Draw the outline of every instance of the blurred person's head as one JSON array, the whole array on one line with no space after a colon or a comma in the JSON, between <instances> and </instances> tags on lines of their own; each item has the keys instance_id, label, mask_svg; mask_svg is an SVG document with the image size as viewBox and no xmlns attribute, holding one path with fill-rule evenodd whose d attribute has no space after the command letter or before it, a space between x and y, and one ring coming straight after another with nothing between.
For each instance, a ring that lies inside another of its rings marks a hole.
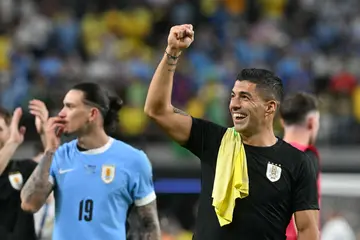
<instances>
[{"instance_id":1,"label":"blurred person's head","mask_svg":"<svg viewBox=\"0 0 360 240\"><path fill-rule=\"evenodd\" d=\"M286 97L283 103L280 108L281 121L284 128L285 133L284 137L285 141L292 142L297 142L304 145L311 145L315 143L318 133L320 122L319 124L320 115L318 107L318 101L314 95L302 92L297 92L299 93L292 94Z\"/></svg>"},{"instance_id":2,"label":"blurred person's head","mask_svg":"<svg viewBox=\"0 0 360 240\"><path fill-rule=\"evenodd\" d=\"M5 109L1 107L0 108L0 149L3 147L7 140L10 136L10 125L12 116L11 116L10 112Z\"/></svg>"},{"instance_id":3,"label":"blurred person's head","mask_svg":"<svg viewBox=\"0 0 360 240\"><path fill-rule=\"evenodd\" d=\"M107 133L115 129L117 125L118 112L122 106L122 100L116 97L110 97L106 91L101 88L98 84L92 83L81 83L74 86L66 95L63 101L64 106L58 115L65 120L65 126L63 130L63 134L74 134L78 136L82 136L102 129Z\"/></svg>"},{"instance_id":4,"label":"blurred person's head","mask_svg":"<svg viewBox=\"0 0 360 240\"><path fill-rule=\"evenodd\" d=\"M231 100L229 105L230 113L231 113L234 125L236 131L247 137L258 135L273 129L273 120L283 96L283 85L281 79L268 70L258 69L244 69L238 75L231 93Z\"/></svg>"}]
</instances>

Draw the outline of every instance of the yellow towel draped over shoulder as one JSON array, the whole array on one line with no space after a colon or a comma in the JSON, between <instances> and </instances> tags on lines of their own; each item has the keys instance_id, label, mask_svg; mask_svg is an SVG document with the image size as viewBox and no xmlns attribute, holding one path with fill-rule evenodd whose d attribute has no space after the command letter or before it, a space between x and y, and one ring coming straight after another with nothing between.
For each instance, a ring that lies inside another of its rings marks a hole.
<instances>
[{"instance_id":1,"label":"yellow towel draped over shoulder","mask_svg":"<svg viewBox=\"0 0 360 240\"><path fill-rule=\"evenodd\" d=\"M215 177L212 195L213 200L212 205L214 206L220 225L223 226L232 222L235 205L235 200L238 198L246 198L249 194L249 184L245 149L240 134L233 128L228 128L222 139L218 153Z\"/></svg>"}]
</instances>

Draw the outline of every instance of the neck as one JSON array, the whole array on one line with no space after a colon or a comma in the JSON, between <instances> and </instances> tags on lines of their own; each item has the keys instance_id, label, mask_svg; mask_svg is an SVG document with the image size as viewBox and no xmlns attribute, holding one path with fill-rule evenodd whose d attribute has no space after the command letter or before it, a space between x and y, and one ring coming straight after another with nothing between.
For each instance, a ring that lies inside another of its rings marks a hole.
<instances>
[{"instance_id":1,"label":"neck","mask_svg":"<svg viewBox=\"0 0 360 240\"><path fill-rule=\"evenodd\" d=\"M94 130L88 133L78 137L78 145L82 148L90 150L90 149L94 149L99 148L107 144L109 140L109 137L102 128L97 130Z\"/></svg>"},{"instance_id":2,"label":"neck","mask_svg":"<svg viewBox=\"0 0 360 240\"><path fill-rule=\"evenodd\" d=\"M266 147L272 146L277 143L277 139L273 131L273 127L262 130L264 131L259 131L258 133L247 136L242 134L241 136L243 140L243 143L251 146Z\"/></svg>"},{"instance_id":3,"label":"neck","mask_svg":"<svg viewBox=\"0 0 360 240\"><path fill-rule=\"evenodd\" d=\"M286 126L285 129L284 141L288 142L289 143L297 143L306 146L308 146L310 142L310 137L308 132L302 128L301 127L293 126Z\"/></svg>"}]
</instances>

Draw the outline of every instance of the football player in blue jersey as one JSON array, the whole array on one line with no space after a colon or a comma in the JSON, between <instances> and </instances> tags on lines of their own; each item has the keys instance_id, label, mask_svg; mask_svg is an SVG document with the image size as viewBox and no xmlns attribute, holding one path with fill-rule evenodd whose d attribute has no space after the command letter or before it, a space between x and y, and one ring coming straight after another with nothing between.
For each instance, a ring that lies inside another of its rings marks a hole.
<instances>
[{"instance_id":1,"label":"football player in blue jersey","mask_svg":"<svg viewBox=\"0 0 360 240\"><path fill-rule=\"evenodd\" d=\"M141 230L143 239L160 239L160 230L156 205L156 197L153 186L151 165L145 153L109 136L106 131L107 127L111 127L117 120L117 114L121 107L122 103L120 99L110 97L99 85L92 83L82 83L73 87L66 95L63 102L64 106L58 115L49 119L46 124L45 130L46 142L46 150L43 158L21 191L22 208L27 211L36 212L45 202L50 192L54 191L56 209L53 240L75 240L79 239L94 240L111 240L126 239L126 218L130 206L135 205L142 226ZM60 146L60 134L75 134L78 138ZM30 106L31 112L36 116L38 110L36 106Z\"/></svg>"}]
</instances>

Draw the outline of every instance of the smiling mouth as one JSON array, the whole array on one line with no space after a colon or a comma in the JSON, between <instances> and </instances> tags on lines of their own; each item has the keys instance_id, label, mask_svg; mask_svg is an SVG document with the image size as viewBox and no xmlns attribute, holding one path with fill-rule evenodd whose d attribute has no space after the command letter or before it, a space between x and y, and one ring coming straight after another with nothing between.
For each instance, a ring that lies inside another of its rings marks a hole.
<instances>
[{"instance_id":1,"label":"smiling mouth","mask_svg":"<svg viewBox=\"0 0 360 240\"><path fill-rule=\"evenodd\" d=\"M246 118L248 116L246 114L238 113L233 113L233 116L235 120L240 121Z\"/></svg>"}]
</instances>

